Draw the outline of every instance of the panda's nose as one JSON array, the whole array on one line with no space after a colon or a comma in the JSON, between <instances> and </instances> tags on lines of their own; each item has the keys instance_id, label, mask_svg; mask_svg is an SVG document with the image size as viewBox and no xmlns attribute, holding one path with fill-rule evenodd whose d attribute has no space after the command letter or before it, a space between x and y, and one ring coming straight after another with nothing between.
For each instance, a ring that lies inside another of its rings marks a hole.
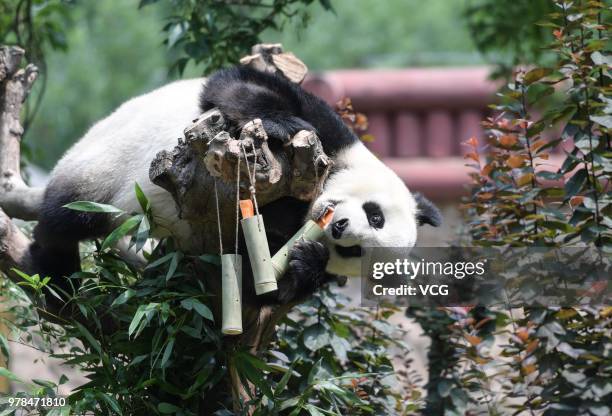
<instances>
[{"instance_id":1,"label":"panda's nose","mask_svg":"<svg viewBox=\"0 0 612 416\"><path fill-rule=\"evenodd\" d=\"M342 238L341 237L343 232L347 227L349 223L349 219L347 218L343 218L333 223L332 228L332 236L336 239Z\"/></svg>"}]
</instances>

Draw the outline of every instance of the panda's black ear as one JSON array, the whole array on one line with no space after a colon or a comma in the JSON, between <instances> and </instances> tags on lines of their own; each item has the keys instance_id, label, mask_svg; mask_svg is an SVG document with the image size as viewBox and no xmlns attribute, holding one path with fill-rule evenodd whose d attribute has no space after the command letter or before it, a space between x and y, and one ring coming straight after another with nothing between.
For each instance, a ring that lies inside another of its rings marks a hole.
<instances>
[{"instance_id":1,"label":"panda's black ear","mask_svg":"<svg viewBox=\"0 0 612 416\"><path fill-rule=\"evenodd\" d=\"M438 208L429 200L419 193L414 193L413 195L417 203L417 209L418 211L416 216L418 225L428 224L436 227L440 225L442 221L442 216Z\"/></svg>"}]
</instances>

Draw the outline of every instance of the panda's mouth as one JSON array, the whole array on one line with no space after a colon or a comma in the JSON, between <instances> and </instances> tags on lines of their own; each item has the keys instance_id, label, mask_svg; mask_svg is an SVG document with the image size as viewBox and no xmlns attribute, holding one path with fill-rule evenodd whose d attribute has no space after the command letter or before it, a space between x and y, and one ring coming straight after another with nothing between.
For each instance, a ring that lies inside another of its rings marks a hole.
<instances>
[{"instance_id":1,"label":"panda's mouth","mask_svg":"<svg viewBox=\"0 0 612 416\"><path fill-rule=\"evenodd\" d=\"M335 245L335 249L339 256L345 258L350 258L361 257L362 255L362 247L359 245L355 245L346 247L338 245Z\"/></svg>"}]
</instances>

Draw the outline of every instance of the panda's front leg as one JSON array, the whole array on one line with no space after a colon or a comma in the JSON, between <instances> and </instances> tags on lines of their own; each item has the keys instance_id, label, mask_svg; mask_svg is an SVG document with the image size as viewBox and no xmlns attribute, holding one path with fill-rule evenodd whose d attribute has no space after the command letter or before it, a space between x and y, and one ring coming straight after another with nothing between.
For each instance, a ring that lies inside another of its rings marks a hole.
<instances>
[{"instance_id":1,"label":"panda's front leg","mask_svg":"<svg viewBox=\"0 0 612 416\"><path fill-rule=\"evenodd\" d=\"M329 257L329 252L327 247L323 244L317 241L305 240L299 240L292 248L289 253L289 267L284 277L278 281L277 301L282 304L300 300L307 297L324 284L336 278L336 276L326 272L326 268Z\"/></svg>"}]
</instances>

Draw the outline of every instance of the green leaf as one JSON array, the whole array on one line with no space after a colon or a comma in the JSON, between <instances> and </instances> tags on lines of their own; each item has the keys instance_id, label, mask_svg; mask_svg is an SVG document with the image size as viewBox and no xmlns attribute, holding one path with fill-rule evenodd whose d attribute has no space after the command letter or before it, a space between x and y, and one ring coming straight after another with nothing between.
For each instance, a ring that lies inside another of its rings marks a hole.
<instances>
[{"instance_id":1,"label":"green leaf","mask_svg":"<svg viewBox=\"0 0 612 416\"><path fill-rule=\"evenodd\" d=\"M136 357L130 362L131 363L127 366L130 367L136 365L144 361L148 358L148 355L141 355Z\"/></svg>"},{"instance_id":2,"label":"green leaf","mask_svg":"<svg viewBox=\"0 0 612 416\"><path fill-rule=\"evenodd\" d=\"M326 379L332 376L329 373L322 365L322 357L312 366L308 375L307 382L310 386L311 385L315 384L318 380L322 379Z\"/></svg>"},{"instance_id":3,"label":"green leaf","mask_svg":"<svg viewBox=\"0 0 612 416\"><path fill-rule=\"evenodd\" d=\"M75 322L75 324L81 334L85 337L88 342L95 350L98 354L102 355L102 351L100 343L95 339L92 335L83 325L78 322Z\"/></svg>"},{"instance_id":4,"label":"green leaf","mask_svg":"<svg viewBox=\"0 0 612 416\"><path fill-rule=\"evenodd\" d=\"M349 403L358 404L362 402L355 394L339 386L328 380L319 380L315 386L319 389L325 390L330 393L331 393L340 397Z\"/></svg>"},{"instance_id":5,"label":"green leaf","mask_svg":"<svg viewBox=\"0 0 612 416\"><path fill-rule=\"evenodd\" d=\"M96 395L108 404L111 409L118 414L121 415L123 414L119 405L118 401L108 393L100 393Z\"/></svg>"},{"instance_id":6,"label":"green leaf","mask_svg":"<svg viewBox=\"0 0 612 416\"><path fill-rule=\"evenodd\" d=\"M19 285L26 283L27 286L30 286L37 290L40 289L40 277L37 273L31 276L15 268L10 269L20 277L26 281L27 282L18 282Z\"/></svg>"},{"instance_id":7,"label":"green leaf","mask_svg":"<svg viewBox=\"0 0 612 416\"><path fill-rule=\"evenodd\" d=\"M523 81L525 85L529 85L552 73L552 70L548 68L535 68L524 75Z\"/></svg>"},{"instance_id":8,"label":"green leaf","mask_svg":"<svg viewBox=\"0 0 612 416\"><path fill-rule=\"evenodd\" d=\"M140 327L141 329L145 327L140 325L143 318L150 319L155 312L157 308L158 303L150 303L146 305L140 305L135 314L129 326L128 331L128 335L130 336ZM139 334L137 332L136 336Z\"/></svg>"},{"instance_id":9,"label":"green leaf","mask_svg":"<svg viewBox=\"0 0 612 416\"><path fill-rule=\"evenodd\" d=\"M439 395L443 398L447 397L450 393L452 388L453 388L453 384L450 380L446 379L443 379L437 383L437 391Z\"/></svg>"},{"instance_id":10,"label":"green leaf","mask_svg":"<svg viewBox=\"0 0 612 416\"><path fill-rule=\"evenodd\" d=\"M7 361L9 356L10 358L9 351L9 346L8 341L4 334L0 333L0 351Z\"/></svg>"},{"instance_id":11,"label":"green leaf","mask_svg":"<svg viewBox=\"0 0 612 416\"><path fill-rule=\"evenodd\" d=\"M138 7L138 9L140 9L149 5L152 4L153 4L160 0L140 0Z\"/></svg>"},{"instance_id":12,"label":"green leaf","mask_svg":"<svg viewBox=\"0 0 612 416\"><path fill-rule=\"evenodd\" d=\"M328 333L324 326L320 324L315 324L305 329L303 336L303 340L304 344L308 349L312 351L316 351L330 343L330 338Z\"/></svg>"},{"instance_id":13,"label":"green leaf","mask_svg":"<svg viewBox=\"0 0 612 416\"><path fill-rule=\"evenodd\" d=\"M549 229L554 229L559 230L565 233L570 233L576 231L574 230L576 229L566 222L553 220L547 220L549 221L544 221L540 223L543 226Z\"/></svg>"},{"instance_id":14,"label":"green leaf","mask_svg":"<svg viewBox=\"0 0 612 416\"><path fill-rule=\"evenodd\" d=\"M285 400L280 404L279 409L281 411L282 411L295 406L299 404L300 402L300 398L298 397L292 397L292 398ZM300 408L296 408L297 411L301 410L301 406Z\"/></svg>"},{"instance_id":15,"label":"green leaf","mask_svg":"<svg viewBox=\"0 0 612 416\"><path fill-rule=\"evenodd\" d=\"M542 84L532 84L527 90L526 96L528 104L533 104L537 102L542 99L542 98L553 94L555 90L554 88L548 85ZM544 125L546 123L540 122Z\"/></svg>"},{"instance_id":16,"label":"green leaf","mask_svg":"<svg viewBox=\"0 0 612 416\"><path fill-rule=\"evenodd\" d=\"M152 269L170 260L175 254L175 252L171 252L158 259L151 263L146 266L145 269Z\"/></svg>"},{"instance_id":17,"label":"green leaf","mask_svg":"<svg viewBox=\"0 0 612 416\"><path fill-rule=\"evenodd\" d=\"M157 406L158 411L163 414L175 414L181 411L182 410L178 407L169 403L163 402Z\"/></svg>"},{"instance_id":18,"label":"green leaf","mask_svg":"<svg viewBox=\"0 0 612 416\"><path fill-rule=\"evenodd\" d=\"M609 129L612 129L612 115L605 115L603 116L590 116L590 119L596 123Z\"/></svg>"},{"instance_id":19,"label":"green leaf","mask_svg":"<svg viewBox=\"0 0 612 416\"><path fill-rule=\"evenodd\" d=\"M148 213L150 210L150 202L142 190L138 183L135 183L135 190L136 196L143 213Z\"/></svg>"},{"instance_id":20,"label":"green leaf","mask_svg":"<svg viewBox=\"0 0 612 416\"><path fill-rule=\"evenodd\" d=\"M200 257L198 258L204 262L212 264L218 266L222 265L221 264L220 256L219 255L210 254L206 254L199 256Z\"/></svg>"},{"instance_id":21,"label":"green leaf","mask_svg":"<svg viewBox=\"0 0 612 416\"><path fill-rule=\"evenodd\" d=\"M469 398L465 391L459 388L453 388L450 393L451 399L453 403L457 410L461 411L465 410L469 402Z\"/></svg>"},{"instance_id":22,"label":"green leaf","mask_svg":"<svg viewBox=\"0 0 612 416\"><path fill-rule=\"evenodd\" d=\"M38 379L32 379L32 382L38 385L49 388L53 389L57 387L57 385L51 381Z\"/></svg>"},{"instance_id":23,"label":"green leaf","mask_svg":"<svg viewBox=\"0 0 612 416\"><path fill-rule=\"evenodd\" d=\"M151 228L149 220L145 214L140 223L137 231L135 236L136 246L136 252L140 251L144 246L150 236L150 232Z\"/></svg>"},{"instance_id":24,"label":"green leaf","mask_svg":"<svg viewBox=\"0 0 612 416\"><path fill-rule=\"evenodd\" d=\"M143 218L143 216L139 214L130 218L114 230L107 236L102 245L101 250L104 250L116 244L121 238L125 236L138 225Z\"/></svg>"},{"instance_id":25,"label":"green leaf","mask_svg":"<svg viewBox=\"0 0 612 416\"><path fill-rule=\"evenodd\" d=\"M242 359L248 362L254 367L260 370L266 371L270 371L272 370L270 366L264 361L256 356L255 356L248 352L243 351L236 354L236 356L238 356Z\"/></svg>"},{"instance_id":26,"label":"green leaf","mask_svg":"<svg viewBox=\"0 0 612 416\"><path fill-rule=\"evenodd\" d=\"M600 51L596 51L591 54L591 58L594 64L597 65L612 65L612 56L603 54Z\"/></svg>"},{"instance_id":27,"label":"green leaf","mask_svg":"<svg viewBox=\"0 0 612 416\"><path fill-rule=\"evenodd\" d=\"M174 276L180 260L182 259L182 253L178 252L174 252L171 261L165 278L167 282L168 281Z\"/></svg>"},{"instance_id":28,"label":"green leaf","mask_svg":"<svg viewBox=\"0 0 612 416\"><path fill-rule=\"evenodd\" d=\"M596 416L607 416L611 414L610 409L609 407L602 403L594 403L589 406L589 412Z\"/></svg>"},{"instance_id":29,"label":"green leaf","mask_svg":"<svg viewBox=\"0 0 612 416\"><path fill-rule=\"evenodd\" d=\"M315 406L310 404L306 404L305 406L304 404L304 409L306 409L309 413L312 416L324 416L324 413L321 412L322 409L320 409Z\"/></svg>"},{"instance_id":30,"label":"green leaf","mask_svg":"<svg viewBox=\"0 0 612 416\"><path fill-rule=\"evenodd\" d=\"M334 9L331 3L331 0L319 0L319 1L321 5L325 10L334 11L334 13L335 13Z\"/></svg>"},{"instance_id":31,"label":"green leaf","mask_svg":"<svg viewBox=\"0 0 612 416\"><path fill-rule=\"evenodd\" d=\"M174 346L175 340L175 338L171 338L166 346L166 347L163 354L161 362L161 367L164 368L171 355Z\"/></svg>"},{"instance_id":32,"label":"green leaf","mask_svg":"<svg viewBox=\"0 0 612 416\"><path fill-rule=\"evenodd\" d=\"M583 168L574 174L566 183L564 187L566 196L566 199L568 199L575 195L579 193L583 187L587 179L587 171Z\"/></svg>"},{"instance_id":33,"label":"green leaf","mask_svg":"<svg viewBox=\"0 0 612 416\"><path fill-rule=\"evenodd\" d=\"M265 367L265 363L247 352L239 351L233 356L232 360L240 376L245 377L263 392L268 397L274 397L268 381L263 377L264 373L260 367L259 360Z\"/></svg>"},{"instance_id":34,"label":"green leaf","mask_svg":"<svg viewBox=\"0 0 612 416\"><path fill-rule=\"evenodd\" d=\"M206 319L214 321L213 315L210 309L195 298L189 298L181 300L181 305L184 309L189 310L194 310L200 315Z\"/></svg>"},{"instance_id":35,"label":"green leaf","mask_svg":"<svg viewBox=\"0 0 612 416\"><path fill-rule=\"evenodd\" d=\"M283 376L276 386L274 390L274 395L275 397L282 393L285 388L287 385L293 373L294 362L292 364L289 368L289 369Z\"/></svg>"},{"instance_id":36,"label":"green leaf","mask_svg":"<svg viewBox=\"0 0 612 416\"><path fill-rule=\"evenodd\" d=\"M0 367L0 377L4 377L10 380L17 382L23 383L24 382L13 373L6 368L4 367Z\"/></svg>"},{"instance_id":37,"label":"green leaf","mask_svg":"<svg viewBox=\"0 0 612 416\"><path fill-rule=\"evenodd\" d=\"M536 174L537 177L543 179L552 181L559 180L562 176L561 174L557 172L543 171L538 171Z\"/></svg>"},{"instance_id":38,"label":"green leaf","mask_svg":"<svg viewBox=\"0 0 612 416\"><path fill-rule=\"evenodd\" d=\"M67 405L64 405L66 406L52 408L47 414L46 412L46 416L70 416L71 406ZM0 413L0 416L5 416L5 413Z\"/></svg>"},{"instance_id":39,"label":"green leaf","mask_svg":"<svg viewBox=\"0 0 612 416\"><path fill-rule=\"evenodd\" d=\"M331 335L330 344L333 350L341 364L345 364L347 360L347 352L351 349L351 345L346 339L339 337L335 335Z\"/></svg>"},{"instance_id":40,"label":"green leaf","mask_svg":"<svg viewBox=\"0 0 612 416\"><path fill-rule=\"evenodd\" d=\"M112 308L121 305L125 303L137 293L132 289L127 289L114 300L110 306Z\"/></svg>"},{"instance_id":41,"label":"green leaf","mask_svg":"<svg viewBox=\"0 0 612 416\"><path fill-rule=\"evenodd\" d=\"M350 329L344 324L343 323L336 320L331 321L331 326L333 330L336 334L342 338L348 338L350 334Z\"/></svg>"},{"instance_id":42,"label":"green leaf","mask_svg":"<svg viewBox=\"0 0 612 416\"><path fill-rule=\"evenodd\" d=\"M123 213L124 211L111 205L98 203L89 201L76 201L65 205L62 207L78 211L88 212L107 213Z\"/></svg>"}]
</instances>

